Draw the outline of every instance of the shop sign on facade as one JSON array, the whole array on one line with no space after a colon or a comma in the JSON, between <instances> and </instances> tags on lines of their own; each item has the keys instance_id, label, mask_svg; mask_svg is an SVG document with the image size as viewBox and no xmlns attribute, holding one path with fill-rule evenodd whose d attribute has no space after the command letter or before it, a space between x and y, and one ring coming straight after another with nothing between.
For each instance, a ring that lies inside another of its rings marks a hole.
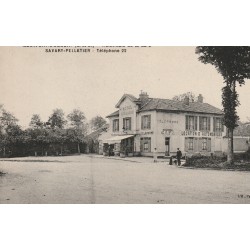
<instances>
[{"instance_id":1,"label":"shop sign on facade","mask_svg":"<svg viewBox=\"0 0 250 250\"><path fill-rule=\"evenodd\" d=\"M178 121L176 120L162 119L158 120L159 123L165 124L167 123L170 124L178 124Z\"/></svg>"},{"instance_id":2,"label":"shop sign on facade","mask_svg":"<svg viewBox=\"0 0 250 250\"><path fill-rule=\"evenodd\" d=\"M181 134L183 136L195 136L199 137L200 136L205 137L222 136L222 132L217 132L201 131L182 131Z\"/></svg>"},{"instance_id":3,"label":"shop sign on facade","mask_svg":"<svg viewBox=\"0 0 250 250\"><path fill-rule=\"evenodd\" d=\"M134 113L134 110L132 106L130 105L128 106L123 107L120 109L120 113L122 116L126 115L130 115Z\"/></svg>"},{"instance_id":4,"label":"shop sign on facade","mask_svg":"<svg viewBox=\"0 0 250 250\"><path fill-rule=\"evenodd\" d=\"M173 135L174 135L174 131L171 129L163 129L161 133L161 134L166 135L170 135L168 136Z\"/></svg>"},{"instance_id":5,"label":"shop sign on facade","mask_svg":"<svg viewBox=\"0 0 250 250\"><path fill-rule=\"evenodd\" d=\"M153 134L153 131L143 131L139 133L142 135L146 135Z\"/></svg>"}]
</instances>

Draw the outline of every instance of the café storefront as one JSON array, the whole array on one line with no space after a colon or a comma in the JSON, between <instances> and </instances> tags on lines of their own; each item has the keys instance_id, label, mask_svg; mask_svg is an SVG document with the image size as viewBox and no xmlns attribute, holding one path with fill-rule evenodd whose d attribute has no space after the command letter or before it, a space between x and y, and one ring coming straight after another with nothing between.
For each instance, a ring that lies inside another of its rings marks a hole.
<instances>
[{"instance_id":1,"label":"caf\u00e9 storefront","mask_svg":"<svg viewBox=\"0 0 250 250\"><path fill-rule=\"evenodd\" d=\"M133 156L134 154L134 139L135 135L115 135L117 136L113 136L103 142L106 154L107 156L107 154L110 156L119 156L117 155L123 156L121 155L128 156Z\"/></svg>"},{"instance_id":2,"label":"caf\u00e9 storefront","mask_svg":"<svg viewBox=\"0 0 250 250\"><path fill-rule=\"evenodd\" d=\"M168 156L175 155L178 147L184 154L194 154L196 153L209 154L223 151L223 138L226 133L222 121L222 112L217 108L209 104L203 102L201 96L199 101L190 103L182 101L175 101L166 99L150 98L145 93L141 93L139 98L126 94L121 98L116 106L118 110L107 116L110 121L109 137L103 141L103 147L107 155L116 155L135 156L139 155L146 156L153 156L155 152L159 156Z\"/></svg>"}]
</instances>

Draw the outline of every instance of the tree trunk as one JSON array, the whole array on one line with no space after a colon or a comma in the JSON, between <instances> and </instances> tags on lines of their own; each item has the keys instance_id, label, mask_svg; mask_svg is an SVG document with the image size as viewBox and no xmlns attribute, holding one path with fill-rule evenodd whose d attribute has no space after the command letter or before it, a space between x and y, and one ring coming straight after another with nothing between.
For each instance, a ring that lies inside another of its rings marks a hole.
<instances>
[{"instance_id":1,"label":"tree trunk","mask_svg":"<svg viewBox=\"0 0 250 250\"><path fill-rule=\"evenodd\" d=\"M79 141L77 145L78 149L78 154L80 154L80 148Z\"/></svg>"},{"instance_id":2,"label":"tree trunk","mask_svg":"<svg viewBox=\"0 0 250 250\"><path fill-rule=\"evenodd\" d=\"M233 141L233 129L228 129L228 149L227 162L231 164L232 166L234 163L234 156Z\"/></svg>"},{"instance_id":3,"label":"tree trunk","mask_svg":"<svg viewBox=\"0 0 250 250\"><path fill-rule=\"evenodd\" d=\"M63 154L63 145L61 145L61 157Z\"/></svg>"},{"instance_id":4,"label":"tree trunk","mask_svg":"<svg viewBox=\"0 0 250 250\"><path fill-rule=\"evenodd\" d=\"M4 145L3 150L3 155L5 158L6 154L6 147Z\"/></svg>"}]
</instances>

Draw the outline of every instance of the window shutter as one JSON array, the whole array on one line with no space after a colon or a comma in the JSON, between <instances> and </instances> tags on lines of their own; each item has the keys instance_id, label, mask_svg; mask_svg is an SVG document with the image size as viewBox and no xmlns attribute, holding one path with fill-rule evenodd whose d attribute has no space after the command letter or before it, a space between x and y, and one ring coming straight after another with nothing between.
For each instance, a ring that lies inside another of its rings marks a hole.
<instances>
[{"instance_id":1,"label":"window shutter","mask_svg":"<svg viewBox=\"0 0 250 250\"><path fill-rule=\"evenodd\" d=\"M199 138L198 141L198 152L202 151L202 138Z\"/></svg>"},{"instance_id":2,"label":"window shutter","mask_svg":"<svg viewBox=\"0 0 250 250\"><path fill-rule=\"evenodd\" d=\"M189 121L188 123L189 119L189 116L186 116L186 130L189 130L189 125L188 127Z\"/></svg>"},{"instance_id":3,"label":"window shutter","mask_svg":"<svg viewBox=\"0 0 250 250\"><path fill-rule=\"evenodd\" d=\"M185 151L188 152L188 138L185 138Z\"/></svg>"},{"instance_id":4,"label":"window shutter","mask_svg":"<svg viewBox=\"0 0 250 250\"><path fill-rule=\"evenodd\" d=\"M222 128L222 132L224 132L224 123L222 118L221 120Z\"/></svg>"},{"instance_id":5,"label":"window shutter","mask_svg":"<svg viewBox=\"0 0 250 250\"><path fill-rule=\"evenodd\" d=\"M213 130L215 133L216 129L216 119L217 118L213 117Z\"/></svg>"},{"instance_id":6,"label":"window shutter","mask_svg":"<svg viewBox=\"0 0 250 250\"><path fill-rule=\"evenodd\" d=\"M211 138L208 138L207 141L207 151L210 152L211 152Z\"/></svg>"},{"instance_id":7,"label":"window shutter","mask_svg":"<svg viewBox=\"0 0 250 250\"><path fill-rule=\"evenodd\" d=\"M151 152L151 138L148 138L148 152Z\"/></svg>"},{"instance_id":8,"label":"window shutter","mask_svg":"<svg viewBox=\"0 0 250 250\"><path fill-rule=\"evenodd\" d=\"M144 142L143 138L141 138L140 143L140 151L143 152L143 148Z\"/></svg>"},{"instance_id":9,"label":"window shutter","mask_svg":"<svg viewBox=\"0 0 250 250\"><path fill-rule=\"evenodd\" d=\"M208 124L208 131L210 131L210 117L206 118L209 120L207 120Z\"/></svg>"},{"instance_id":10,"label":"window shutter","mask_svg":"<svg viewBox=\"0 0 250 250\"><path fill-rule=\"evenodd\" d=\"M198 138L194 138L194 152L198 152Z\"/></svg>"},{"instance_id":11,"label":"window shutter","mask_svg":"<svg viewBox=\"0 0 250 250\"><path fill-rule=\"evenodd\" d=\"M151 115L149 115L148 118L148 129L151 129Z\"/></svg>"},{"instance_id":12,"label":"window shutter","mask_svg":"<svg viewBox=\"0 0 250 250\"><path fill-rule=\"evenodd\" d=\"M141 116L141 129L145 128L143 126L143 120L144 116Z\"/></svg>"},{"instance_id":13,"label":"window shutter","mask_svg":"<svg viewBox=\"0 0 250 250\"><path fill-rule=\"evenodd\" d=\"M197 130L197 116L194 117L195 123L195 130Z\"/></svg>"},{"instance_id":14,"label":"window shutter","mask_svg":"<svg viewBox=\"0 0 250 250\"><path fill-rule=\"evenodd\" d=\"M202 131L203 130L202 123L203 117L200 116L199 119L199 130Z\"/></svg>"}]
</instances>

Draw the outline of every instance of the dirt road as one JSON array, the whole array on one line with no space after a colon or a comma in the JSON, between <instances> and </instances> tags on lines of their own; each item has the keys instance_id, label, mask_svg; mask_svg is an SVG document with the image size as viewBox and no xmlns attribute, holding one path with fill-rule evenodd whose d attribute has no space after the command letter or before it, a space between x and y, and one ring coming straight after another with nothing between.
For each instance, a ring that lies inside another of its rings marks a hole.
<instances>
[{"instance_id":1,"label":"dirt road","mask_svg":"<svg viewBox=\"0 0 250 250\"><path fill-rule=\"evenodd\" d=\"M140 162L135 162L93 157L83 155L79 156L59 157L32 157L13 159L4 161L0 160L0 171L7 173L4 175L0 176L0 203L9 204L24 203L47 204L99 204L103 203L114 204L125 204L130 203L134 204L183 203L250 203L250 173L244 172L222 171L187 169L167 165L166 162L154 163L150 160L143 160Z\"/></svg>"}]
</instances>

